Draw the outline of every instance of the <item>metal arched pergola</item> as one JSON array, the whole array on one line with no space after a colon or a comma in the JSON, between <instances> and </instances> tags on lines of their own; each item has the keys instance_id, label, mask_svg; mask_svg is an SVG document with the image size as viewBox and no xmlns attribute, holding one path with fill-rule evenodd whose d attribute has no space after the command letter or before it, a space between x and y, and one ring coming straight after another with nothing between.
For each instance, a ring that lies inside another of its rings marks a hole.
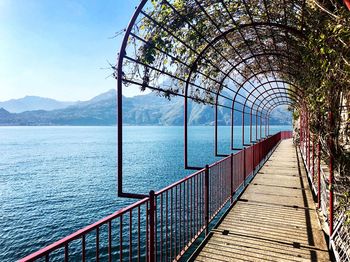
<instances>
[{"instance_id":1,"label":"metal arched pergola","mask_svg":"<svg viewBox=\"0 0 350 262\"><path fill-rule=\"evenodd\" d=\"M182 1L152 1L142 0L135 12L126 30L119 55L116 73L118 94L118 195L122 196L142 198L144 195L123 192L123 134L123 101L122 97L123 89L135 86L157 92L166 96L182 96L184 100L184 160L185 168L198 170L204 167L190 165L188 158L188 116L188 99L214 106L214 131L215 135L214 156L227 156L218 152L218 107L231 111L231 150L241 149L269 135L269 120L272 110L280 105L299 106L304 90L294 81L294 77L303 66L297 50L298 45L302 44L304 37L303 33L305 0L257 1L248 0L234 1L223 0L213 1L198 0ZM244 128L242 128L242 147L234 147L235 111L242 115L242 127L246 124L245 117L250 117L249 143L246 143ZM252 130L255 121L255 140Z\"/></svg>"}]
</instances>

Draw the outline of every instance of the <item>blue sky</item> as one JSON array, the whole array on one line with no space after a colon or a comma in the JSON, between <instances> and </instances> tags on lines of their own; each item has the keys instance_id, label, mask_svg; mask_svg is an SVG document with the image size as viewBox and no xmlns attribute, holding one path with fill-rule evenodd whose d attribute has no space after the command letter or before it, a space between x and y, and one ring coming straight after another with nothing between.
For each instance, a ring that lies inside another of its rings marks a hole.
<instances>
[{"instance_id":1,"label":"blue sky","mask_svg":"<svg viewBox=\"0 0 350 262\"><path fill-rule=\"evenodd\" d=\"M108 61L115 62L117 53L120 45L121 37L111 39L115 33L125 28L139 0L0 0L0 101L31 95L35 95L53 98L61 100L86 100L109 89L115 88L115 80L111 77L107 78L112 72L104 68L108 67Z\"/></svg>"}]
</instances>

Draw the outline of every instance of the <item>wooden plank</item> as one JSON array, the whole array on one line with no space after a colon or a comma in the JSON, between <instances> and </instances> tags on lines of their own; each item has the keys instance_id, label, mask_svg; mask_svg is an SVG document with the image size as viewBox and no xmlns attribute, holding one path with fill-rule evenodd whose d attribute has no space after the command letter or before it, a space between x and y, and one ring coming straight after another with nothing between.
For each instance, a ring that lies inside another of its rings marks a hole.
<instances>
[{"instance_id":1,"label":"wooden plank","mask_svg":"<svg viewBox=\"0 0 350 262\"><path fill-rule=\"evenodd\" d=\"M196 261L326 261L330 259L326 243L317 217L316 210L303 166L293 144L291 139L282 141L271 157L262 168L243 194L241 198L216 228L212 230L210 238L194 259Z\"/></svg>"}]
</instances>

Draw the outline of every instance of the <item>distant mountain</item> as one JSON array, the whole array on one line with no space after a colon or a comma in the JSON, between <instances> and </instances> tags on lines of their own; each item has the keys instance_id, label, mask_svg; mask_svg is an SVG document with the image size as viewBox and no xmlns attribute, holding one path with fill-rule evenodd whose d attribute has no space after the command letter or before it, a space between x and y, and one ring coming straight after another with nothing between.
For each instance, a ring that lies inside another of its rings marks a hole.
<instances>
[{"instance_id":1,"label":"distant mountain","mask_svg":"<svg viewBox=\"0 0 350 262\"><path fill-rule=\"evenodd\" d=\"M63 102L48 98L45 98L37 96L26 96L26 97L18 99L12 99L7 101L1 102L0 103L0 108L4 108L5 110L10 112L13 113L19 113L27 111L40 110L49 110L62 109L74 104L76 103L74 102Z\"/></svg>"},{"instance_id":2,"label":"distant mountain","mask_svg":"<svg viewBox=\"0 0 350 262\"><path fill-rule=\"evenodd\" d=\"M40 110L28 111L20 113L11 113L4 109L0 109L0 125L116 125L116 94L115 90L111 90L88 101L76 103L65 108L53 110ZM174 97L170 101L164 98L151 93L146 95L132 97L132 98L123 97L123 121L125 125L183 125L184 120L183 115L183 98L179 97ZM214 108L210 106L196 103L191 101L189 104L189 125L213 125L214 121ZM291 124L291 114L284 109L278 108L272 114L271 124ZM219 125L230 125L230 110L219 107L218 115ZM240 112L235 118L235 125L239 125L243 122ZM247 119L247 125L249 120Z\"/></svg>"}]
</instances>

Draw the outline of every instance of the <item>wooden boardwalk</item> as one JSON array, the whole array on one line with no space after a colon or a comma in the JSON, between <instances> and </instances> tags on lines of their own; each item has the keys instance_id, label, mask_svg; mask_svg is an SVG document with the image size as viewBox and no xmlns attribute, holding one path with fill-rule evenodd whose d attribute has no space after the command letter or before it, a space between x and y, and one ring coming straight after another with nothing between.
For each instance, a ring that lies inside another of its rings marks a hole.
<instances>
[{"instance_id":1,"label":"wooden boardwalk","mask_svg":"<svg viewBox=\"0 0 350 262\"><path fill-rule=\"evenodd\" d=\"M239 200L216 228L212 230L207 239L195 254L194 261L329 261L329 255L326 243L316 213L315 205L308 184L305 171L300 158L296 151L291 139L282 141L270 158L253 180Z\"/></svg>"}]
</instances>

